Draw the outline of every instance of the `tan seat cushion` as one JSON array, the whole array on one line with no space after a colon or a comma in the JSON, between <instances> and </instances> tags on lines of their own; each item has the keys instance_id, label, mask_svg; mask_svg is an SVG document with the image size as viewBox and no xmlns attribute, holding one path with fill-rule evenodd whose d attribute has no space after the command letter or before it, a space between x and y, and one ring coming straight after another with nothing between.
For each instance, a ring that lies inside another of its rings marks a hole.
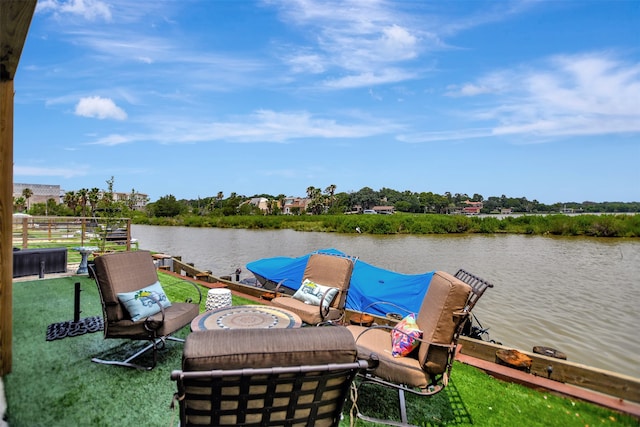
<instances>
[{"instance_id":1,"label":"tan seat cushion","mask_svg":"<svg viewBox=\"0 0 640 427\"><path fill-rule=\"evenodd\" d=\"M313 325L317 324L323 321L320 312L320 306L313 305L305 303L302 301L289 297L277 297L271 301L274 306L289 310L297 314L305 323ZM332 320L339 319L341 315L341 311L333 307L329 307L329 313L324 320Z\"/></svg>"},{"instance_id":2,"label":"tan seat cushion","mask_svg":"<svg viewBox=\"0 0 640 427\"><path fill-rule=\"evenodd\" d=\"M172 334L190 323L199 313L199 305L190 303L180 303L176 302L165 309L165 321L161 324L162 314L158 313L150 317L150 324L152 329L159 326L155 336L166 336ZM126 319L120 321L107 324L109 338L135 338L139 339L145 336L153 336L153 334L146 329L144 319L136 322Z\"/></svg>"},{"instance_id":3,"label":"tan seat cushion","mask_svg":"<svg viewBox=\"0 0 640 427\"><path fill-rule=\"evenodd\" d=\"M256 368L354 362L357 354L355 342L351 334L343 327L334 327L285 329L229 329L198 331L192 333L187 337L183 352L183 371L189 371L224 369Z\"/></svg>"},{"instance_id":4,"label":"tan seat cushion","mask_svg":"<svg viewBox=\"0 0 640 427\"><path fill-rule=\"evenodd\" d=\"M373 352L379 360L379 364L375 371L376 375L388 381L395 383L408 385L413 387L426 388L429 381L429 376L422 370L418 360L410 355L406 357L394 357L391 353L392 349L390 331L386 329L369 328L355 325L350 325L346 327L352 334L356 340L358 352L358 358L368 360Z\"/></svg>"}]
</instances>

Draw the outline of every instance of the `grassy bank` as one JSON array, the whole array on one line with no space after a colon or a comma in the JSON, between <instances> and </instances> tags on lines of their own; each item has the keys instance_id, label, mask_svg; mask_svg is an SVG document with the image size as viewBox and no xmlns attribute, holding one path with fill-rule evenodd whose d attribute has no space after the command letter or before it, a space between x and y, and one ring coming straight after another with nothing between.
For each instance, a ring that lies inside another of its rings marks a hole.
<instances>
[{"instance_id":1,"label":"grassy bank","mask_svg":"<svg viewBox=\"0 0 640 427\"><path fill-rule=\"evenodd\" d=\"M12 427L33 426L110 426L121 425L162 426L177 425L177 414L168 408L176 385L170 379L170 371L180 368L182 347L179 343L169 342L165 351L161 352L158 365L153 371L146 372L92 363L90 357L125 352L133 346L129 341L104 340L100 332L50 341L45 340L47 325L73 319L73 284L79 280L82 285L82 317L102 315L96 285L86 277L70 277L59 279L14 282L13 371L4 378L8 409L8 422ZM428 400L409 397L409 417L420 425L492 426L515 425L540 426L638 426L638 420L596 406L534 391L515 384L504 384L471 367L456 363L450 385L443 392ZM393 416L395 396L364 388L361 392L360 407L371 415ZM180 299L192 290L190 285L179 286L180 279L162 273L160 277L171 299ZM349 426L348 406L341 426ZM185 337L189 332L187 327L178 334ZM234 297L234 304L247 303ZM357 421L358 426L372 425Z\"/></svg>"},{"instance_id":2,"label":"grassy bank","mask_svg":"<svg viewBox=\"0 0 640 427\"><path fill-rule=\"evenodd\" d=\"M162 225L175 225L193 227L242 228L249 229L292 229L301 231L379 234L411 234L415 235L480 233L485 234L506 233L536 235L608 237L640 237L640 215L579 215L575 216L561 215L534 215L510 216L503 218L454 215L408 214L398 213L393 215L307 215L293 216L289 215L267 216L208 216L186 215L170 218L156 218L136 217L133 221L137 224Z\"/></svg>"}]
</instances>

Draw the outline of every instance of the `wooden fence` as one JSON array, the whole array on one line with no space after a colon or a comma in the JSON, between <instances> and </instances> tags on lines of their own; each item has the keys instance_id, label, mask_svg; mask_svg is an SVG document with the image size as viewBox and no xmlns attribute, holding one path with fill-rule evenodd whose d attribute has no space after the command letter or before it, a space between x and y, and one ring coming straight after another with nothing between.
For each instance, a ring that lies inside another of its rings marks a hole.
<instances>
[{"instance_id":1,"label":"wooden fence","mask_svg":"<svg viewBox=\"0 0 640 427\"><path fill-rule=\"evenodd\" d=\"M131 250L132 241L131 234L131 220L127 218L76 217L28 216L14 216L12 223L12 243L15 248L26 249L30 247L65 246L75 245L80 246L95 246L103 250Z\"/></svg>"}]
</instances>

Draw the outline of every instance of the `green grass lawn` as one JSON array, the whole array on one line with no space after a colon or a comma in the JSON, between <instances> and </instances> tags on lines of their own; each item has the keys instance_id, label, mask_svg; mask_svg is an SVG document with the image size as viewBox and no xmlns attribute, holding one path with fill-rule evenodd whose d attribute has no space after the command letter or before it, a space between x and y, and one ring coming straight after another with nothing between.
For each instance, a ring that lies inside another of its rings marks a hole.
<instances>
[{"instance_id":1,"label":"green grass lawn","mask_svg":"<svg viewBox=\"0 0 640 427\"><path fill-rule=\"evenodd\" d=\"M160 355L157 367L151 371L141 371L114 366L99 365L91 362L92 357L124 352L138 345L124 340L104 340L101 332L47 341L46 331L49 324L73 319L74 282L81 282L81 317L101 315L100 301L94 282L86 277L65 278L15 282L13 286L13 371L3 378L7 402L7 421L11 427L56 426L169 426L178 424L178 414L169 408L176 385L170 379L170 372L181 367L182 344L170 341ZM409 397L409 416L412 421L420 425L489 426L638 426L638 420L592 405L534 391L521 386L500 382L471 367L456 363L451 383L443 392L429 399ZM395 416L395 396L377 388L363 387L360 391L359 405L363 412L379 416ZM174 300L191 292L191 285L180 284L181 280L161 273L160 278L169 296ZM346 405L342 426L348 426L350 405ZM234 296L234 304L254 303ZM190 331L186 327L177 336L185 337ZM372 425L357 419L356 426ZM207 289L203 288L202 311Z\"/></svg>"}]
</instances>

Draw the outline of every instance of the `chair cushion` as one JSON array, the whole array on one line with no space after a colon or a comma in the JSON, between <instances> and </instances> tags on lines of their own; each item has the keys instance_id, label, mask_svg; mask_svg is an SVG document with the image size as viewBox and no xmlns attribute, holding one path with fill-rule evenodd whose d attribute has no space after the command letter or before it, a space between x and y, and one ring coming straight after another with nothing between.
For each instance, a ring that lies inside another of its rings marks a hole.
<instances>
[{"instance_id":1,"label":"chair cushion","mask_svg":"<svg viewBox=\"0 0 640 427\"><path fill-rule=\"evenodd\" d=\"M119 338L146 339L158 336L166 336L172 334L186 326L199 314L199 304L175 302L170 307L165 308L165 319L162 323L162 313L155 314L145 320L140 320L136 322L126 319L115 322L109 322L104 335L108 338ZM153 328L157 328L154 333ZM147 327L152 330L148 331Z\"/></svg>"},{"instance_id":2,"label":"chair cushion","mask_svg":"<svg viewBox=\"0 0 640 427\"><path fill-rule=\"evenodd\" d=\"M415 320L415 314L408 314L402 321L398 322L391 332L392 346L392 355L398 357L407 356L420 345L419 339L422 338L422 332L418 327Z\"/></svg>"},{"instance_id":3,"label":"chair cushion","mask_svg":"<svg viewBox=\"0 0 640 427\"><path fill-rule=\"evenodd\" d=\"M131 292L125 292L117 294L119 301L124 305L132 320L136 321L160 312L161 310L160 304L164 308L168 307L172 304L167 297L159 281L153 284Z\"/></svg>"},{"instance_id":4,"label":"chair cushion","mask_svg":"<svg viewBox=\"0 0 640 427\"><path fill-rule=\"evenodd\" d=\"M320 311L320 307L318 306L307 304L297 299L290 297L276 297L271 302L273 306L282 308L296 313L302 320L305 324L315 325L323 321ZM335 320L341 318L341 311L329 306L329 312L324 320Z\"/></svg>"},{"instance_id":5,"label":"chair cushion","mask_svg":"<svg viewBox=\"0 0 640 427\"><path fill-rule=\"evenodd\" d=\"M333 327L285 329L228 329L197 331L187 336L183 352L183 371L198 371L220 369L263 368L272 367L355 362L357 353L355 343L351 334L343 327Z\"/></svg>"},{"instance_id":6,"label":"chair cushion","mask_svg":"<svg viewBox=\"0 0 640 427\"><path fill-rule=\"evenodd\" d=\"M99 256L95 258L95 265L98 283L105 310L105 315L110 322L118 321L129 317L117 296L118 293L135 291L158 281L157 271L149 251L124 251Z\"/></svg>"},{"instance_id":7,"label":"chair cushion","mask_svg":"<svg viewBox=\"0 0 640 427\"><path fill-rule=\"evenodd\" d=\"M423 371L417 358L412 355L405 357L393 357L392 350L391 335L389 329L382 329L374 327L366 327L354 325L350 325L346 327L352 334L355 339L358 352L358 358L368 360L372 353L376 355L379 361L379 365L375 370L375 375L388 381L398 384L403 384L414 387L426 388L429 382L429 375Z\"/></svg>"},{"instance_id":8,"label":"chair cushion","mask_svg":"<svg viewBox=\"0 0 640 427\"><path fill-rule=\"evenodd\" d=\"M416 319L418 326L423 332L423 338L424 342L420 345L418 359L425 370L433 374L439 374L444 372L447 366L448 348L430 345L429 343L448 345L452 343L454 334L460 320L454 313L461 312L464 308L471 292L470 286L448 273L441 271L436 271L433 276Z\"/></svg>"},{"instance_id":9,"label":"chair cushion","mask_svg":"<svg viewBox=\"0 0 640 427\"><path fill-rule=\"evenodd\" d=\"M299 289L294 293L293 298L294 298L308 304L316 306L320 306L321 301L324 308L329 306L340 290L335 288L318 284L306 278Z\"/></svg>"},{"instance_id":10,"label":"chair cushion","mask_svg":"<svg viewBox=\"0 0 640 427\"><path fill-rule=\"evenodd\" d=\"M330 304L334 307L342 307L346 298L346 291L349 286L354 264L353 260L349 258L321 253L315 253L310 256L307 262L303 275L303 279L308 279L316 283L337 288L340 295Z\"/></svg>"}]
</instances>

